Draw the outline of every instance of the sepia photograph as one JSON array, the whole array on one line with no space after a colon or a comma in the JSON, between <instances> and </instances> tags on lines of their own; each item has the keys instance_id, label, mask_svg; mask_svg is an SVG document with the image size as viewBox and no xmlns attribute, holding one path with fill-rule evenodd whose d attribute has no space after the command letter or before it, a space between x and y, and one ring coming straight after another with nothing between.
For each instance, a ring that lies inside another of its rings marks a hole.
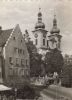
<instances>
[{"instance_id":1,"label":"sepia photograph","mask_svg":"<svg viewBox=\"0 0 72 100\"><path fill-rule=\"evenodd\" d=\"M72 100L72 0L0 0L0 100Z\"/></svg>"}]
</instances>

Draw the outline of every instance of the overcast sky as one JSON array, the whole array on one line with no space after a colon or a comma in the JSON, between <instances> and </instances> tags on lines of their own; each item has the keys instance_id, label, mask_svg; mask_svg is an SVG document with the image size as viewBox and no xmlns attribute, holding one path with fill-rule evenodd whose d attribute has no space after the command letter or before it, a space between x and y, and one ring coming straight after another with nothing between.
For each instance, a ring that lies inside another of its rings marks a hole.
<instances>
[{"instance_id":1,"label":"overcast sky","mask_svg":"<svg viewBox=\"0 0 72 100\"><path fill-rule=\"evenodd\" d=\"M41 11L43 16L43 22L45 23L46 27L46 28L49 32L52 26L52 24L54 12L56 13L56 15L58 23L58 28L60 28L62 37L62 51L63 53L72 54L72 0L0 0L0 25L1 25L3 29L13 28L16 24L19 24L21 29L22 33L24 33L25 29L29 29L28 30L32 37L32 32L30 32L34 29L35 25L36 21L37 23L37 16L39 9L39 7L41 7Z\"/></svg>"}]
</instances>

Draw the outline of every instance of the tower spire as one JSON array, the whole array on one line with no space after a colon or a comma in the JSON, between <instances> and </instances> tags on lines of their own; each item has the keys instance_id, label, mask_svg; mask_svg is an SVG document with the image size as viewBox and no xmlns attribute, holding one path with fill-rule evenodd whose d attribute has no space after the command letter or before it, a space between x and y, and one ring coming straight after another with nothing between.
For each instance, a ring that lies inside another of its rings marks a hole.
<instances>
[{"instance_id":1,"label":"tower spire","mask_svg":"<svg viewBox=\"0 0 72 100\"><path fill-rule=\"evenodd\" d=\"M35 29L41 28L44 29L45 27L45 25L42 21L42 17L41 8L39 6L38 18L38 22L36 24Z\"/></svg>"},{"instance_id":2,"label":"tower spire","mask_svg":"<svg viewBox=\"0 0 72 100\"><path fill-rule=\"evenodd\" d=\"M57 25L56 14L54 14L53 25L53 27L57 27Z\"/></svg>"},{"instance_id":3,"label":"tower spire","mask_svg":"<svg viewBox=\"0 0 72 100\"><path fill-rule=\"evenodd\" d=\"M51 34L55 33L59 33L60 31L60 29L58 29L57 24L56 14L54 13L53 26L53 27L50 32Z\"/></svg>"},{"instance_id":4,"label":"tower spire","mask_svg":"<svg viewBox=\"0 0 72 100\"><path fill-rule=\"evenodd\" d=\"M39 9L38 18L38 22L40 22L41 24L42 20L42 14L40 10L42 9L40 7Z\"/></svg>"}]
</instances>

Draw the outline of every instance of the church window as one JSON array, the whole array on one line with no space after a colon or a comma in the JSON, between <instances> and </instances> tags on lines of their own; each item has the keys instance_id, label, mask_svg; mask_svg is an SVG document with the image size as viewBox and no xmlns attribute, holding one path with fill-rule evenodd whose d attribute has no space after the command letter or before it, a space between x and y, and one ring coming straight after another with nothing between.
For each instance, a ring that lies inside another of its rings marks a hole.
<instances>
[{"instance_id":1,"label":"church window","mask_svg":"<svg viewBox=\"0 0 72 100\"><path fill-rule=\"evenodd\" d=\"M43 45L45 45L45 39L43 39Z\"/></svg>"},{"instance_id":2,"label":"church window","mask_svg":"<svg viewBox=\"0 0 72 100\"><path fill-rule=\"evenodd\" d=\"M15 37L13 37L13 40L15 40Z\"/></svg>"},{"instance_id":3,"label":"church window","mask_svg":"<svg viewBox=\"0 0 72 100\"><path fill-rule=\"evenodd\" d=\"M36 46L38 44L38 40L36 38Z\"/></svg>"},{"instance_id":4,"label":"church window","mask_svg":"<svg viewBox=\"0 0 72 100\"><path fill-rule=\"evenodd\" d=\"M49 46L48 39L47 41L47 48Z\"/></svg>"}]
</instances>

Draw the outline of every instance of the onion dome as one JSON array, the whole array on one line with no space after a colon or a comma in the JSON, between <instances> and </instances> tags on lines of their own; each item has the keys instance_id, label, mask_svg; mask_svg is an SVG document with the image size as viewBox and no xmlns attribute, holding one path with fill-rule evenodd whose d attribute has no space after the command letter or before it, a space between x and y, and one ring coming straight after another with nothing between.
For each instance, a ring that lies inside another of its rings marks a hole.
<instances>
[{"instance_id":1,"label":"onion dome","mask_svg":"<svg viewBox=\"0 0 72 100\"><path fill-rule=\"evenodd\" d=\"M45 29L45 27L44 23L40 22L42 23L36 23L35 29L36 29L40 28Z\"/></svg>"},{"instance_id":2,"label":"onion dome","mask_svg":"<svg viewBox=\"0 0 72 100\"><path fill-rule=\"evenodd\" d=\"M44 29L45 28L45 24L42 22L42 13L39 11L39 13L38 13L38 22L36 23L36 25L35 25L35 29L41 28ZM40 9L39 9L40 10Z\"/></svg>"},{"instance_id":3,"label":"onion dome","mask_svg":"<svg viewBox=\"0 0 72 100\"><path fill-rule=\"evenodd\" d=\"M55 33L59 33L60 31L60 30L57 26L57 24L56 15L54 15L53 23L53 27L50 32L51 34Z\"/></svg>"}]
</instances>

